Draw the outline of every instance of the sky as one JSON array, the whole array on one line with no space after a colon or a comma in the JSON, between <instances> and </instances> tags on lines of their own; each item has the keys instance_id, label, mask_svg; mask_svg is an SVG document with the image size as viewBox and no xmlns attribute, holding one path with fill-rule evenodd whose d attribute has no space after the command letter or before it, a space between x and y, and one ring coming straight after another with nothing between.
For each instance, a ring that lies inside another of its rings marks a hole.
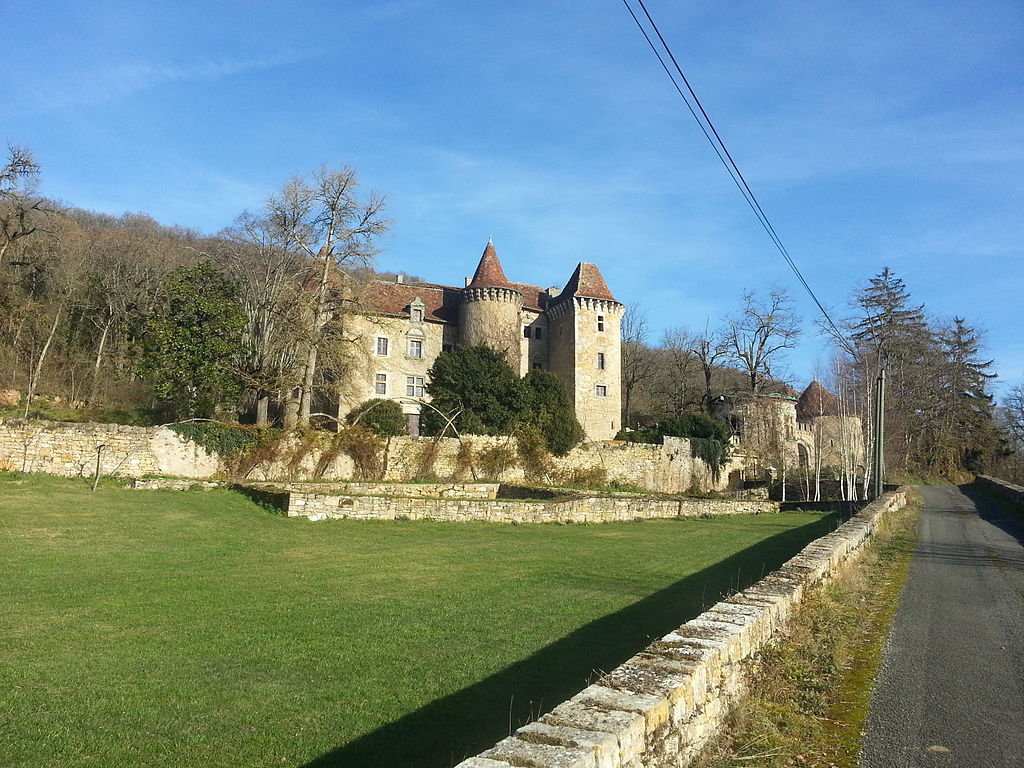
<instances>
[{"instance_id":1,"label":"sky","mask_svg":"<svg viewBox=\"0 0 1024 768\"><path fill-rule=\"evenodd\" d=\"M329 1L279 2L0 0L0 140L30 147L43 168L40 193L69 204L105 213L144 212L160 221L214 234L246 210L254 212L293 175L346 164L358 170L364 189L385 195L393 228L380 242L379 269L461 286L491 236L510 280L563 286L578 261L597 263L617 300L642 307L654 344L668 328L713 328L740 306L744 291L789 287L806 329L787 371L798 388L827 373L832 354L816 330L815 309L744 202L619 0ZM849 315L852 294L888 266L936 321L959 315L987 334L987 356L995 359L997 394L1024 381L1024 6L1019 0L888 2L758 2L646 0L648 8L786 247L823 303L838 317Z\"/></svg>"}]
</instances>

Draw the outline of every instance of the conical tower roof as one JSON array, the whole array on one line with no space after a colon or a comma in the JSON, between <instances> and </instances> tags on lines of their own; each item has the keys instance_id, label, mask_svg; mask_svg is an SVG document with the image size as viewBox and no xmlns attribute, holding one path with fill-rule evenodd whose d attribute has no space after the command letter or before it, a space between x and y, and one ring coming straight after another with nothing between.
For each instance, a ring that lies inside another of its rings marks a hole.
<instances>
[{"instance_id":1,"label":"conical tower roof","mask_svg":"<svg viewBox=\"0 0 1024 768\"><path fill-rule=\"evenodd\" d=\"M599 269L594 263L580 262L567 283L560 296L574 296L615 301Z\"/></svg>"},{"instance_id":2,"label":"conical tower roof","mask_svg":"<svg viewBox=\"0 0 1024 768\"><path fill-rule=\"evenodd\" d=\"M469 287L501 287L516 290L505 275L492 242L489 240L484 250Z\"/></svg>"},{"instance_id":3,"label":"conical tower roof","mask_svg":"<svg viewBox=\"0 0 1024 768\"><path fill-rule=\"evenodd\" d=\"M797 405L797 416L801 419L808 419L823 415L839 415L838 400L815 379L808 386L800 396Z\"/></svg>"}]
</instances>

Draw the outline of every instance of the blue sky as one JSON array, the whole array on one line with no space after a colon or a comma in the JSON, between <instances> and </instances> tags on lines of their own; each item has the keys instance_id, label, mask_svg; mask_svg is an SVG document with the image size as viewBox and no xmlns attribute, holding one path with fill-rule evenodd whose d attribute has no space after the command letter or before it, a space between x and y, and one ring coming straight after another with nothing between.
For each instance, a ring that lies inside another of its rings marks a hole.
<instances>
[{"instance_id":1,"label":"blue sky","mask_svg":"<svg viewBox=\"0 0 1024 768\"><path fill-rule=\"evenodd\" d=\"M738 306L744 289L789 285L805 321L805 340L791 357L790 376L800 386L828 364L829 354L813 329L813 310L684 108L619 0L319 2L146 2L1 0L0 140L31 146L43 167L42 193L82 207L112 213L142 210L162 222L214 233L247 209L255 211L291 175L346 163L358 169L365 185L387 195L394 230L383 239L379 267L456 285L472 270L490 234L510 278L545 285L563 284L579 260L596 262L619 300L644 305L655 342L665 327L713 325ZM1000 377L996 390L1024 381L1024 311L1024 6L1019 2L649 2L648 6L788 249L823 302L844 314L851 293L888 265L934 318L961 315L985 331Z\"/></svg>"}]
</instances>

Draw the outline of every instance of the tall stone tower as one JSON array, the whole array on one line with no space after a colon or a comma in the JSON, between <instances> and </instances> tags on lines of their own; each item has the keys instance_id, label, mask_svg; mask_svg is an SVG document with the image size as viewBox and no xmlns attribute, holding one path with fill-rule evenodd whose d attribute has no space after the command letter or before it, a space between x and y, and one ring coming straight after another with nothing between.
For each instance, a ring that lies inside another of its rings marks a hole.
<instances>
[{"instance_id":1,"label":"tall stone tower","mask_svg":"<svg viewBox=\"0 0 1024 768\"><path fill-rule=\"evenodd\" d=\"M614 299L597 266L581 261L562 292L548 302L546 311L550 327L550 368L564 383L574 403L578 419L590 439L611 439L621 428L621 339L620 328L624 306Z\"/></svg>"},{"instance_id":2,"label":"tall stone tower","mask_svg":"<svg viewBox=\"0 0 1024 768\"><path fill-rule=\"evenodd\" d=\"M521 363L520 338L522 325L524 294L506 278L492 243L489 240L472 279L461 292L459 318L459 341L462 346L486 345L504 355L515 372L519 372Z\"/></svg>"}]
</instances>

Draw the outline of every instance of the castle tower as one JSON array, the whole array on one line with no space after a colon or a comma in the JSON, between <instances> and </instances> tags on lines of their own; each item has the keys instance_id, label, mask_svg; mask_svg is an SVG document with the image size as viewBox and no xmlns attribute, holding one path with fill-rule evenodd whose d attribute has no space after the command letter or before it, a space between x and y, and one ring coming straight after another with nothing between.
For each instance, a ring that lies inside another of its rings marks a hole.
<instances>
[{"instance_id":1,"label":"castle tower","mask_svg":"<svg viewBox=\"0 0 1024 768\"><path fill-rule=\"evenodd\" d=\"M519 372L521 364L520 342L524 296L506 277L491 241L489 240L472 279L462 291L459 314L459 340L461 346L486 345L505 355L514 371Z\"/></svg>"},{"instance_id":2,"label":"castle tower","mask_svg":"<svg viewBox=\"0 0 1024 768\"><path fill-rule=\"evenodd\" d=\"M620 327L624 306L614 299L597 266L586 262L581 262L560 294L548 303L550 368L564 383L574 403L577 417L590 439L600 440L613 438L621 428L621 342Z\"/></svg>"}]
</instances>

